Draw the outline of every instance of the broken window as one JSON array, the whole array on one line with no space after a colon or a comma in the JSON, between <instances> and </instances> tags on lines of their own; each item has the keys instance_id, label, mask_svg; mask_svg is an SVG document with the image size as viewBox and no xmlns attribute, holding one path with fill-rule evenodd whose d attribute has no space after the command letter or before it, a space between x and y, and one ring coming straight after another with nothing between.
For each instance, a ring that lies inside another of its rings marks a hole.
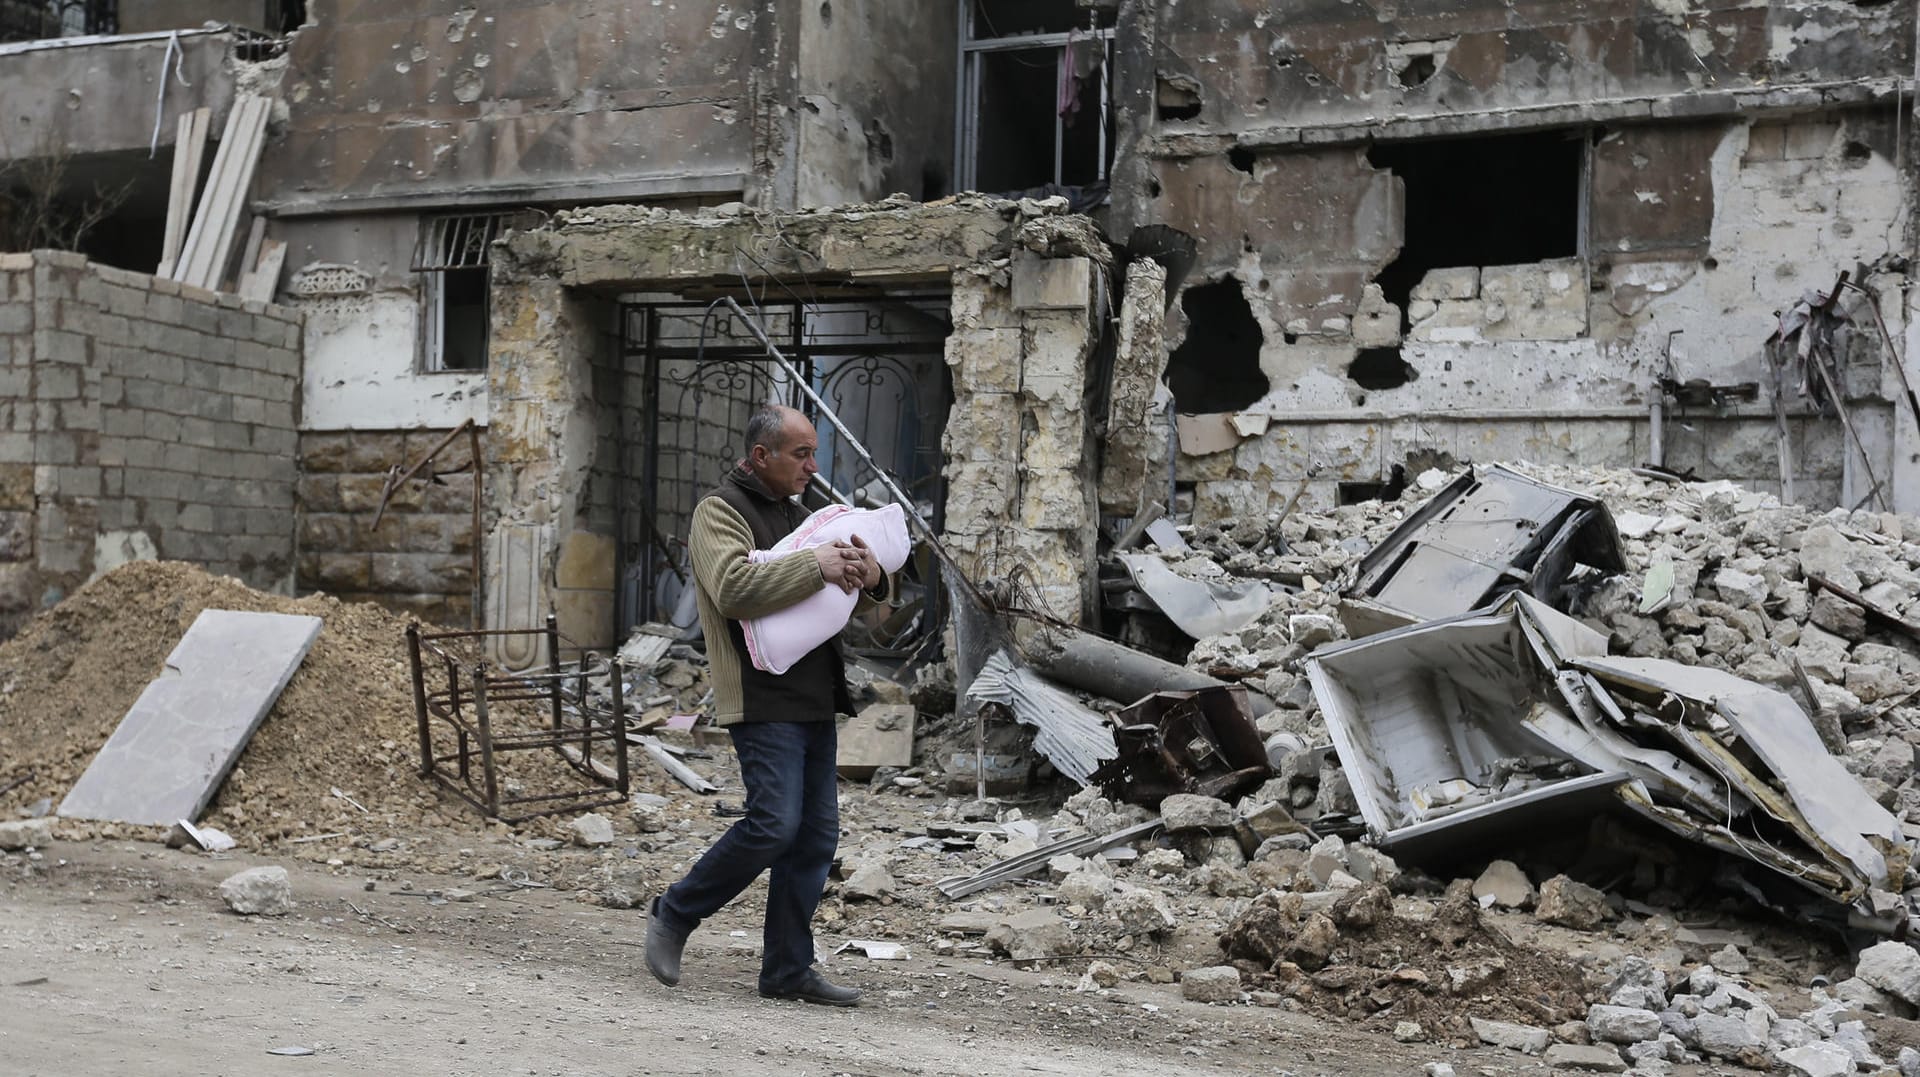
<instances>
[{"instance_id":1,"label":"broken window","mask_svg":"<svg viewBox=\"0 0 1920 1077\"><path fill-rule=\"evenodd\" d=\"M1113 13L1082 10L1071 0L960 0L961 37L956 155L959 189L1017 193L1050 184L1076 188L1099 187L1107 178L1114 140L1110 66L1113 56Z\"/></svg>"},{"instance_id":2,"label":"broken window","mask_svg":"<svg viewBox=\"0 0 1920 1077\"><path fill-rule=\"evenodd\" d=\"M423 276L422 368L428 372L484 370L487 356L491 243L512 225L513 214L491 213L436 216L423 219L411 269Z\"/></svg>"},{"instance_id":3,"label":"broken window","mask_svg":"<svg viewBox=\"0 0 1920 1077\"><path fill-rule=\"evenodd\" d=\"M1181 296L1181 306L1188 324L1185 338L1169 357L1166 377L1179 413L1206 414L1239 411L1252 405L1269 391L1270 383L1259 363L1264 337L1237 279L1229 276L1218 282L1190 287Z\"/></svg>"},{"instance_id":4,"label":"broken window","mask_svg":"<svg viewBox=\"0 0 1920 1077\"><path fill-rule=\"evenodd\" d=\"M116 33L118 29L118 0L0 0L0 44L64 37Z\"/></svg>"},{"instance_id":5,"label":"broken window","mask_svg":"<svg viewBox=\"0 0 1920 1077\"><path fill-rule=\"evenodd\" d=\"M1586 142L1581 132L1551 132L1374 145L1367 157L1374 167L1390 169L1404 184L1404 243L1399 257L1376 277L1386 300L1405 312L1412 290L1432 269L1526 264L1582 254L1581 211Z\"/></svg>"}]
</instances>

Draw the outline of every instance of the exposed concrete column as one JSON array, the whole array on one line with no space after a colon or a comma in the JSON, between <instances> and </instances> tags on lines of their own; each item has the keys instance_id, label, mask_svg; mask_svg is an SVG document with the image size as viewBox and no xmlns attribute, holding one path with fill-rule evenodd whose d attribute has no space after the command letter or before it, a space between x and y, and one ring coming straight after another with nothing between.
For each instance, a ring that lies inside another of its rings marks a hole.
<instances>
[{"instance_id":1,"label":"exposed concrete column","mask_svg":"<svg viewBox=\"0 0 1920 1077\"><path fill-rule=\"evenodd\" d=\"M1140 259L1128 267L1121 308L1099 488L1101 512L1118 516L1130 516L1167 485L1167 434L1160 379L1165 365L1164 331L1167 271L1155 261Z\"/></svg>"},{"instance_id":2,"label":"exposed concrete column","mask_svg":"<svg viewBox=\"0 0 1920 1077\"><path fill-rule=\"evenodd\" d=\"M592 303L570 292L552 277L538 274L517 275L509 270L497 273L492 298L488 436L484 441L485 489L483 592L486 628L538 628L551 608L559 615L561 632L580 646L604 646L611 642L612 539L587 532L578 521L596 442L596 412L592 395L590 359L599 342ZM510 648L496 651L495 658L517 669L546 660L543 648Z\"/></svg>"},{"instance_id":3,"label":"exposed concrete column","mask_svg":"<svg viewBox=\"0 0 1920 1077\"><path fill-rule=\"evenodd\" d=\"M1036 571L1036 582L1051 613L1076 622L1094 608L1097 582L1097 505L1090 423L1082 407L1089 379L1088 362L1098 341L1105 295L1102 275L1090 257L1046 258L1018 250L1012 260L1012 303L1021 320L1019 524L1022 543Z\"/></svg>"}]
</instances>

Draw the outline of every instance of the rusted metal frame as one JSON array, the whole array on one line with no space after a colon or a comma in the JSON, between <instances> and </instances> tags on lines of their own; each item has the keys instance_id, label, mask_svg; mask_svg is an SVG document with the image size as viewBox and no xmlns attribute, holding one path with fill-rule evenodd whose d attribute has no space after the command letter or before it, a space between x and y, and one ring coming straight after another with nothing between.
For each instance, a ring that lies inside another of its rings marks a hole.
<instances>
[{"instance_id":1,"label":"rusted metal frame","mask_svg":"<svg viewBox=\"0 0 1920 1077\"><path fill-rule=\"evenodd\" d=\"M578 678L578 697L584 700L593 667L584 654L578 670L535 675L545 690L531 690L518 675L489 676L484 659L466 660L429 641L512 634L527 635L529 631L423 633L415 623L408 631L410 658L417 676L415 704L422 740L423 774L491 817L514 823L540 815L621 803L630 789L618 662L610 664L615 708L601 720L583 706L579 727L566 724L567 680ZM580 791L509 796L502 793L496 758L505 752L554 748L569 765L600 788ZM524 731L496 731L492 722L498 705L516 702L549 702L557 708L554 726ZM432 745L432 719L445 721L456 733L456 749L451 754L435 755ZM446 687L428 690L422 647L429 649L445 671ZM591 759L591 742L601 736L615 741L615 766L611 769ZM546 634L552 656L558 652L557 624L551 617L549 627L530 631ZM539 808L510 815L513 808ZM480 756L477 775L473 764L474 755ZM442 764L451 764L454 772L449 775Z\"/></svg>"},{"instance_id":2,"label":"rusted metal frame","mask_svg":"<svg viewBox=\"0 0 1920 1077\"><path fill-rule=\"evenodd\" d=\"M389 469L370 529L377 529L393 496L403 484L413 478L464 433L468 436L470 457L467 465L441 474L455 474L471 470L473 477L471 504L471 542L472 546L470 592L471 617L476 628L483 624L483 536L481 528L483 497L483 477L478 428L473 418L464 420L409 468L403 469L396 465ZM428 639L446 637L429 635Z\"/></svg>"}]
</instances>

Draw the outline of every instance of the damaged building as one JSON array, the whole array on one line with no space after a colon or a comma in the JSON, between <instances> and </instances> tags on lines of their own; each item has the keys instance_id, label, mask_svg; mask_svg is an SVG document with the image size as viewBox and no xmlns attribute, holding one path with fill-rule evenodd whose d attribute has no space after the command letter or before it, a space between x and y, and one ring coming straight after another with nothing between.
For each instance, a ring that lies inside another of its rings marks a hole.
<instances>
[{"instance_id":1,"label":"damaged building","mask_svg":"<svg viewBox=\"0 0 1920 1077\"><path fill-rule=\"evenodd\" d=\"M1122 123L1110 231L1167 224L1199 237L1199 254L1169 318L1169 383L1182 426L1177 478L1193 485L1202 518L1279 503L1300 479L1322 503L1394 490L1430 462L1513 460L1662 466L1778 491L1810 504L1913 508L1914 415L1895 411L1900 385L1882 362L1905 351L1906 270L1912 239L1911 124L1904 120L1914 42L1913 13L1896 4L1624 4L1254 5L1203 3L1123 5L1118 77ZM1863 289L1840 297L1849 306L1877 306L1894 336L1889 350L1865 316L1862 336L1841 363L1856 441L1766 362L1771 316L1811 292L1829 293L1843 270Z\"/></svg>"}]
</instances>

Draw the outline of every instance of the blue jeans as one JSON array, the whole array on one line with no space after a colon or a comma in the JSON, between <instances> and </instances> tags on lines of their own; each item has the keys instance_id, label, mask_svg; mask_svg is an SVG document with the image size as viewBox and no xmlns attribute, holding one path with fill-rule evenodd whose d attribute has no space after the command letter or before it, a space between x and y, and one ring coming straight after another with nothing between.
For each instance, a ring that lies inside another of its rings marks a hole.
<instances>
[{"instance_id":1,"label":"blue jeans","mask_svg":"<svg viewBox=\"0 0 1920 1077\"><path fill-rule=\"evenodd\" d=\"M838 841L836 725L831 721L742 723L729 727L746 787L745 813L659 901L664 926L683 936L746 889L764 871L770 872L759 988L774 994L795 989L813 965L815 954L810 925L820 899Z\"/></svg>"}]
</instances>

